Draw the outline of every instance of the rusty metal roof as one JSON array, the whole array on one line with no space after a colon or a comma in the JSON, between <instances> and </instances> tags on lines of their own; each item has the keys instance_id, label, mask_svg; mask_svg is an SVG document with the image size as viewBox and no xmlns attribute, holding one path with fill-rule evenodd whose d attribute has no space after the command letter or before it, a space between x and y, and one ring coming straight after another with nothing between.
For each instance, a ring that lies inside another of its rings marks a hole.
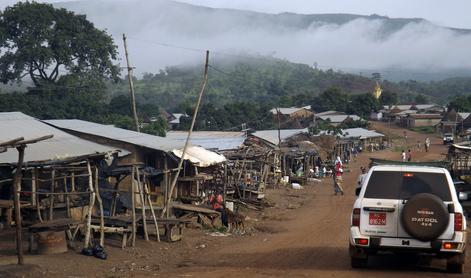
<instances>
[{"instance_id":1,"label":"rusty metal roof","mask_svg":"<svg viewBox=\"0 0 471 278\"><path fill-rule=\"evenodd\" d=\"M25 152L25 156L24 160L26 164L29 162L42 162L66 160L77 157L117 151L117 148L99 144L82 139L60 130L32 117L19 112L2 112L0 115L0 141L6 141L23 136L25 140L53 134L52 138L33 144L27 146ZM5 152L0 154L0 164L16 164L18 160L18 153L16 149L9 149Z\"/></svg>"}]
</instances>

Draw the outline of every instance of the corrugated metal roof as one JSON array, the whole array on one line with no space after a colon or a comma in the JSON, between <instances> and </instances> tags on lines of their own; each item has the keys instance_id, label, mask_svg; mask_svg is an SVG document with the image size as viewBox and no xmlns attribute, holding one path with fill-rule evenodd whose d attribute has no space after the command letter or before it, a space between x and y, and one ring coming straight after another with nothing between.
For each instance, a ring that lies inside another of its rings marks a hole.
<instances>
[{"instance_id":1,"label":"corrugated metal roof","mask_svg":"<svg viewBox=\"0 0 471 278\"><path fill-rule=\"evenodd\" d=\"M176 118L168 122L171 124L180 124L180 120L182 116L187 116L186 114L178 113L173 113L172 115Z\"/></svg>"},{"instance_id":2,"label":"corrugated metal roof","mask_svg":"<svg viewBox=\"0 0 471 278\"><path fill-rule=\"evenodd\" d=\"M380 137L384 137L384 135L375 131L362 128L352 128L348 129L342 129L341 132L343 134L342 138L358 138L362 139ZM327 131L321 131L315 136L324 135L330 135L331 133Z\"/></svg>"},{"instance_id":3,"label":"corrugated metal roof","mask_svg":"<svg viewBox=\"0 0 471 278\"><path fill-rule=\"evenodd\" d=\"M123 142L139 146L162 151L167 152L171 151L174 149L178 149L183 147L184 143L179 141L166 138L133 131L115 127L110 125L106 125L80 120L72 119L74 120L47 120L46 122L54 126L65 130L69 130L101 137L109 139Z\"/></svg>"},{"instance_id":4,"label":"corrugated metal roof","mask_svg":"<svg viewBox=\"0 0 471 278\"><path fill-rule=\"evenodd\" d=\"M245 132L235 132L213 131L194 131L190 139L190 144L200 146L207 149L216 150L233 150L237 149L242 146L246 138ZM186 140L188 133L187 131L170 131L166 133L166 138L178 141L184 143Z\"/></svg>"},{"instance_id":5,"label":"corrugated metal roof","mask_svg":"<svg viewBox=\"0 0 471 278\"><path fill-rule=\"evenodd\" d=\"M40 137L52 134L52 138L36 143L28 145L25 151L24 162L44 162L52 160L60 160L89 155L108 152L117 150L116 148L99 144L82 139L55 128L36 119L20 112L4 112L0 114L0 141L6 141L23 136L26 140ZM18 152L14 149L10 149L6 152L0 154L0 164L16 164L18 159Z\"/></svg>"},{"instance_id":6,"label":"corrugated metal roof","mask_svg":"<svg viewBox=\"0 0 471 278\"><path fill-rule=\"evenodd\" d=\"M336 111L330 110L329 111L325 111L314 114L319 117L319 116L334 115L345 115L345 113L343 112Z\"/></svg>"},{"instance_id":7,"label":"corrugated metal roof","mask_svg":"<svg viewBox=\"0 0 471 278\"><path fill-rule=\"evenodd\" d=\"M333 123L340 123L344 121L348 118L350 118L354 120L354 121L361 120L361 119L359 116L355 115L322 115L324 116L319 116L317 117L323 120L327 120L330 119L330 122Z\"/></svg>"},{"instance_id":8,"label":"corrugated metal roof","mask_svg":"<svg viewBox=\"0 0 471 278\"><path fill-rule=\"evenodd\" d=\"M310 110L310 106L307 106L305 107L297 107L281 108L274 108L270 110L271 113L275 115L278 113L277 109L278 109L281 114L285 115L289 115L303 109ZM309 109L307 108L308 107L309 107Z\"/></svg>"},{"instance_id":9,"label":"corrugated metal roof","mask_svg":"<svg viewBox=\"0 0 471 278\"><path fill-rule=\"evenodd\" d=\"M468 118L471 114L471 113L467 112L458 112L458 115L464 120Z\"/></svg>"},{"instance_id":10,"label":"corrugated metal roof","mask_svg":"<svg viewBox=\"0 0 471 278\"><path fill-rule=\"evenodd\" d=\"M252 134L252 136L258 137L275 145L278 145L279 141L278 134L278 130L260 130L262 131L257 131ZM303 129L286 129L280 130L280 133L281 141L283 141L295 135L296 135L309 132L307 128Z\"/></svg>"},{"instance_id":11,"label":"corrugated metal roof","mask_svg":"<svg viewBox=\"0 0 471 278\"><path fill-rule=\"evenodd\" d=\"M351 129L346 129L342 130L342 133L345 135L342 137L347 138L359 138L361 139L379 137L384 137L384 135L380 133L376 132L372 130L368 130L363 128L349 128Z\"/></svg>"}]
</instances>

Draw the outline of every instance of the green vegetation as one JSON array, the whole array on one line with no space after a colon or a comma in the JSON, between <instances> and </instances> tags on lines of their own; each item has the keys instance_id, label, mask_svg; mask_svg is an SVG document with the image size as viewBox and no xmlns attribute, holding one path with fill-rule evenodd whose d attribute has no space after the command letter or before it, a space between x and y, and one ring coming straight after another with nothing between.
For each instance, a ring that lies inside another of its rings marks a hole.
<instances>
[{"instance_id":1,"label":"green vegetation","mask_svg":"<svg viewBox=\"0 0 471 278\"><path fill-rule=\"evenodd\" d=\"M55 9L51 5L32 2L21 2L0 12L0 82L28 82L22 77L27 75L34 84L30 87L20 84L25 92L8 93L0 87L0 111L21 111L41 119L62 118L75 118L110 124L129 129L133 128L126 78L118 79L118 68L112 63L116 56L116 47L108 34L95 28L86 18L63 9ZM329 70L321 70L305 65L267 57L255 57L248 59L243 57L231 60L211 59L208 84L196 124L195 130L239 130L244 123L246 128L263 129L277 127L269 110L274 107L306 106L311 105L314 111L335 110L358 115L365 118L384 105L432 101L443 103L451 96L462 94L450 103L459 111L471 111L471 97L463 95L471 92L471 78L457 78L428 83L409 81L396 83L385 80L381 82L383 93L379 102L370 95L377 83L373 78ZM161 135L165 134L167 116L161 109L191 115L197 95L202 76L202 66L167 67L158 73L146 73L140 79L134 78L139 119L148 124L143 127L144 132ZM366 127L367 123L351 121L338 128ZM181 129L188 129L190 118L181 118ZM317 123L330 130L329 123Z\"/></svg>"},{"instance_id":2,"label":"green vegetation","mask_svg":"<svg viewBox=\"0 0 471 278\"><path fill-rule=\"evenodd\" d=\"M94 85L106 78L117 78L120 69L111 61L117 58L117 48L113 43L112 38L105 32L97 29L82 15L77 15L64 9L55 9L52 5L33 2L20 2L11 7L7 7L0 15L0 48L3 53L0 59L0 81L6 84L15 80L20 81L26 76L30 78L36 87L55 85L67 85L76 84L82 86L87 84Z\"/></svg>"}]
</instances>

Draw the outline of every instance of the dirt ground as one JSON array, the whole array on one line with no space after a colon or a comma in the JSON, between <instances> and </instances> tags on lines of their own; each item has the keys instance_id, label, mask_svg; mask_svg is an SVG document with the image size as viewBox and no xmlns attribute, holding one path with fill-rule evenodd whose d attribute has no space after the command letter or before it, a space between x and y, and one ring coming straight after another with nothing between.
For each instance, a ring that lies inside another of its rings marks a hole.
<instances>
[{"instance_id":1,"label":"dirt ground","mask_svg":"<svg viewBox=\"0 0 471 278\"><path fill-rule=\"evenodd\" d=\"M384 123L374 123L374 128L395 138L392 150L361 154L356 161L349 164L349 170L345 174L345 196L334 196L331 179L326 179L319 183L307 185L301 191L283 188L269 189L266 196L277 205L260 213L249 213L247 221L249 226L253 226L245 235L239 236L235 235L223 236L203 230L186 229L184 239L180 242L170 244L151 241L138 240L136 248L120 249L118 240L107 240L108 259L104 261L91 257L86 257L72 251L65 254L45 256L26 255L26 262L32 265L23 270L32 277L40 276L55 277L137 277L151 276L174 277L264 277L438 277L457 276L444 273L445 261L426 258L401 258L394 256L373 257L370 261L367 269L357 270L351 268L348 252L348 238L350 215L354 198L354 189L360 166L367 166L370 157L393 159L400 159L400 150L411 148L415 161L441 160L447 150L437 135L429 135L432 140L431 152L417 151L417 140L423 143L428 135L407 131L407 143L403 138L403 130L396 127L389 128ZM13 274L12 266L4 266L15 263L13 233L9 244L3 244L0 248L0 277ZM471 264L468 256L466 273L462 277L471 277Z\"/></svg>"}]
</instances>

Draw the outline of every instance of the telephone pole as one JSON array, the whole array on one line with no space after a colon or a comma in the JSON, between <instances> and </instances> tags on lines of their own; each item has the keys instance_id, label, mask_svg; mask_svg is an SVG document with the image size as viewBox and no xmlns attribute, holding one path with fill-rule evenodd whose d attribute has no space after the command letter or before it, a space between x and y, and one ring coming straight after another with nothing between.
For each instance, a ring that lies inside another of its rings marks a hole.
<instances>
[{"instance_id":1,"label":"telephone pole","mask_svg":"<svg viewBox=\"0 0 471 278\"><path fill-rule=\"evenodd\" d=\"M126 38L125 34L123 32L123 40L125 52L128 74L128 78L130 90L131 102L131 106L135 124L135 128L137 132L140 132L139 124L138 119L136 106L135 95L134 90L132 77L133 75L133 69L130 65L128 54Z\"/></svg>"},{"instance_id":2,"label":"telephone pole","mask_svg":"<svg viewBox=\"0 0 471 278\"><path fill-rule=\"evenodd\" d=\"M203 79L201 83L200 90L193 115L192 120L185 143L177 168L177 170L173 177L172 183L170 187L169 194L165 204L164 208L161 213L162 218L167 212L167 219L168 217L168 213L171 205L171 201L176 184L178 178L184 161L187 149L189 145L190 138L192 134L197 116L198 114L202 98L204 93L208 78L209 58L209 51L207 49L206 54Z\"/></svg>"}]
</instances>

